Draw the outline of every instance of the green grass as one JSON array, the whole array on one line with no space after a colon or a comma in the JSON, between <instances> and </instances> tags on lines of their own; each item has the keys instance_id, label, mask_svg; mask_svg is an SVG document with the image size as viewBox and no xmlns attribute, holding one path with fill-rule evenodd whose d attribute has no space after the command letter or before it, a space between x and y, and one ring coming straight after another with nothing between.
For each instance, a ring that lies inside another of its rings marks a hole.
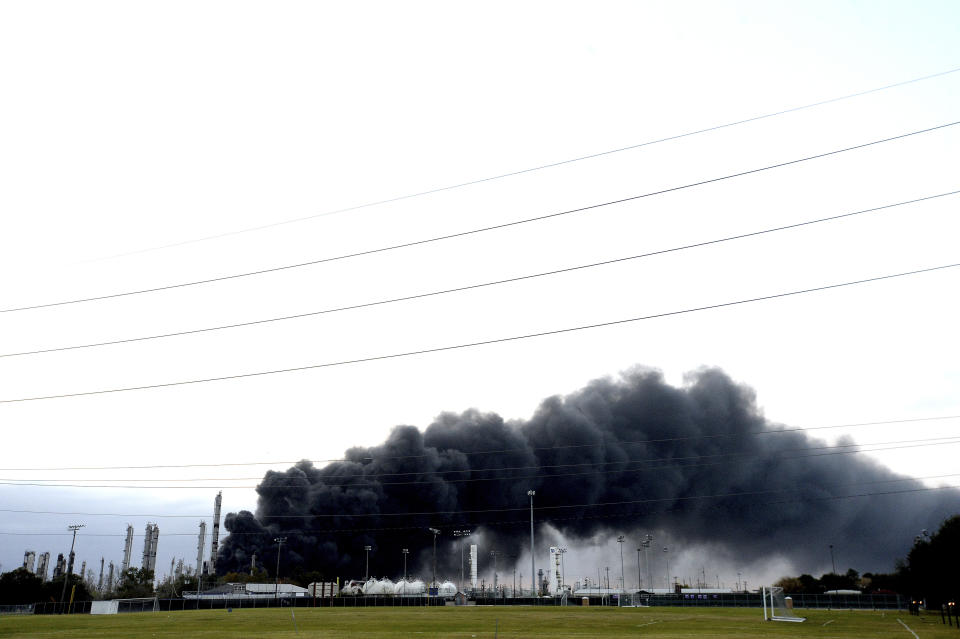
<instances>
[{"instance_id":1,"label":"green grass","mask_svg":"<svg viewBox=\"0 0 960 639\"><path fill-rule=\"evenodd\" d=\"M941 625L938 615L915 617L899 611L802 611L809 619L804 623L763 622L760 609L689 608L471 607L447 607L439 608L295 608L296 630L290 608L227 611L222 610L108 615L34 616L0 616L0 638L121 638L125 639L264 638L432 638L481 639L496 637L508 639L544 638L555 639L605 637L686 638L692 636L726 638L776 637L834 639L849 637L912 639L912 635L896 620L900 617L921 639L960 638L958 628Z\"/></svg>"}]
</instances>

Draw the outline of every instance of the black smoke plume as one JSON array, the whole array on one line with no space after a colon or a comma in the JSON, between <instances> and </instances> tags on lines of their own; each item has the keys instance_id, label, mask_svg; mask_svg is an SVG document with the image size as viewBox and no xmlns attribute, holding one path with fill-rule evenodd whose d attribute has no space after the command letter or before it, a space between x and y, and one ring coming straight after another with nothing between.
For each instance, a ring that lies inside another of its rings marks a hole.
<instances>
[{"instance_id":1,"label":"black smoke plume","mask_svg":"<svg viewBox=\"0 0 960 639\"><path fill-rule=\"evenodd\" d=\"M754 393L715 368L697 371L682 388L667 385L657 371L638 369L616 380L597 380L569 396L547 398L529 421L506 422L496 414L469 410L461 414L443 413L423 432L412 426L395 426L382 446L348 449L344 460L319 468L304 460L284 472L268 472L258 487L258 512L229 513L224 524L230 534L220 547L217 572L247 571L254 552L272 576L277 549L273 538L286 535L280 573L299 568L352 579L364 577L364 545L373 546L370 572L395 578L403 573L403 547L411 550L409 571L430 577L431 527L442 530L441 543L450 543L450 533L459 527L482 531L487 547L526 549L529 538L528 490L535 490L535 518L540 526L547 522L571 544L608 532L666 531L674 543L708 547L743 564L778 555L804 571L821 565L828 543L843 543L845 566L886 571L908 550L917 531L934 528L947 516L960 510L960 491L923 489L921 482L898 475L862 455L848 454L802 432L779 432L790 428L769 423L757 409ZM459 556L442 552L440 571L459 574Z\"/></svg>"}]
</instances>

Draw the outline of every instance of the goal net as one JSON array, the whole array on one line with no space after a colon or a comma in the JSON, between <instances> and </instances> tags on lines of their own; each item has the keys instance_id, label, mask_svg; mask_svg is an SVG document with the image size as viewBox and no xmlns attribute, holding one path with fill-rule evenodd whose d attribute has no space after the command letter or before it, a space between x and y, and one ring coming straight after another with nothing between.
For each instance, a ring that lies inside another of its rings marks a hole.
<instances>
[{"instance_id":1,"label":"goal net","mask_svg":"<svg viewBox=\"0 0 960 639\"><path fill-rule=\"evenodd\" d=\"M638 593L620 593L618 600L618 605L621 607L649 607L649 595Z\"/></svg>"},{"instance_id":2,"label":"goal net","mask_svg":"<svg viewBox=\"0 0 960 639\"><path fill-rule=\"evenodd\" d=\"M805 621L806 619L795 614L792 605L792 599L785 597L784 592L782 587L762 587L764 619L772 621L801 622Z\"/></svg>"},{"instance_id":3,"label":"goal net","mask_svg":"<svg viewBox=\"0 0 960 639\"><path fill-rule=\"evenodd\" d=\"M133 598L117 599L102 601L93 601L91 607L91 614L113 614L133 612L159 612L159 603L157 597L147 597L145 598Z\"/></svg>"}]
</instances>

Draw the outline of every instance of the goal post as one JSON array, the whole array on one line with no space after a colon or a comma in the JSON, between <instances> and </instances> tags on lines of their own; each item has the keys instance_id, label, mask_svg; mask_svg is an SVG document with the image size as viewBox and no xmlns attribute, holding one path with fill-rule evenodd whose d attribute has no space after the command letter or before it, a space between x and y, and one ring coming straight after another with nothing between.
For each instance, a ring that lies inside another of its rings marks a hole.
<instances>
[{"instance_id":1,"label":"goal post","mask_svg":"<svg viewBox=\"0 0 960 639\"><path fill-rule=\"evenodd\" d=\"M793 610L792 601L784 595L784 591L782 587L772 586L774 587L762 587L761 591L763 600L763 605L764 619L768 621L799 622L803 622L807 619L796 615Z\"/></svg>"},{"instance_id":2,"label":"goal post","mask_svg":"<svg viewBox=\"0 0 960 639\"><path fill-rule=\"evenodd\" d=\"M159 602L157 597L145 597L141 598L126 598L92 602L91 607L91 614L113 614L133 612L159 612Z\"/></svg>"}]
</instances>

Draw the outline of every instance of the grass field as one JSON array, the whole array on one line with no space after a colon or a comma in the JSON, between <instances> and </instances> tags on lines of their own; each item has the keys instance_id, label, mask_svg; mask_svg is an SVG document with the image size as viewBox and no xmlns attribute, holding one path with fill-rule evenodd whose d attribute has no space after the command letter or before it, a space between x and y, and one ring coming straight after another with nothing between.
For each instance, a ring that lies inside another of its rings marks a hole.
<instances>
[{"instance_id":1,"label":"grass field","mask_svg":"<svg viewBox=\"0 0 960 639\"><path fill-rule=\"evenodd\" d=\"M462 639L503 638L635 638L710 637L727 638L782 637L913 639L912 633L897 620L901 618L920 639L960 638L960 629L942 625L939 616L929 615L917 617L896 611L797 611L809 617L805 623L763 622L760 609L689 608L473 607L447 607L443 608L295 608L293 619L290 609L192 611L111 615L33 616L0 616L0 638L60 639L111 638L135 639L304 638L451 638Z\"/></svg>"}]
</instances>

